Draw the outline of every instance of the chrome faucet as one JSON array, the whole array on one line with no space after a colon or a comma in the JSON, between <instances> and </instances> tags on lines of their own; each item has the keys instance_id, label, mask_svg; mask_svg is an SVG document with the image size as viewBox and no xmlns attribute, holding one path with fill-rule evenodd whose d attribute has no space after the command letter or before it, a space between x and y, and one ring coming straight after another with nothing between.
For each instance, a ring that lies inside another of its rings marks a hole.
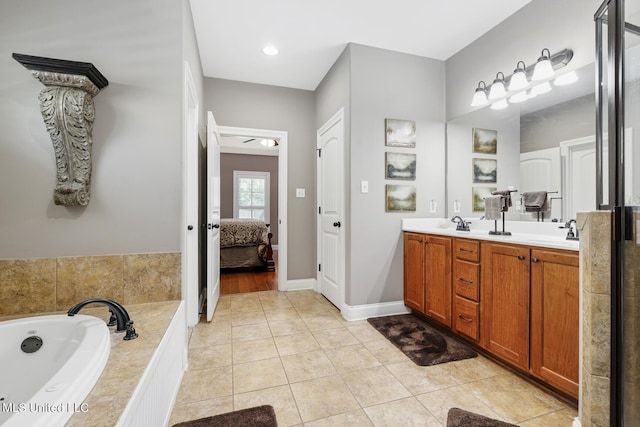
<instances>
[{"instance_id":1,"label":"chrome faucet","mask_svg":"<svg viewBox=\"0 0 640 427\"><path fill-rule=\"evenodd\" d=\"M128 313L124 307L118 303L112 300L101 298L94 298L92 299L88 299L73 306L68 312L68 316L73 316L79 313L80 310L87 305L95 303L107 306L112 315L112 318L115 317L116 323L116 328L115 332L126 332L125 336L122 340L131 340L137 338L138 335L133 327L133 322L130 318ZM109 325L113 324L110 319Z\"/></svg>"},{"instance_id":2,"label":"chrome faucet","mask_svg":"<svg viewBox=\"0 0 640 427\"><path fill-rule=\"evenodd\" d=\"M560 227L563 228L569 228L569 230L567 233L566 240L579 240L579 233L577 228L577 224L575 219L571 219L565 223L564 227ZM572 223L574 224L575 232L575 234L572 228Z\"/></svg>"},{"instance_id":3,"label":"chrome faucet","mask_svg":"<svg viewBox=\"0 0 640 427\"><path fill-rule=\"evenodd\" d=\"M459 216L456 216L452 217L451 222L453 222L457 224L456 226L456 230L459 231L470 231L469 224L472 222L465 222L464 219ZM457 219L458 221L455 220Z\"/></svg>"}]
</instances>

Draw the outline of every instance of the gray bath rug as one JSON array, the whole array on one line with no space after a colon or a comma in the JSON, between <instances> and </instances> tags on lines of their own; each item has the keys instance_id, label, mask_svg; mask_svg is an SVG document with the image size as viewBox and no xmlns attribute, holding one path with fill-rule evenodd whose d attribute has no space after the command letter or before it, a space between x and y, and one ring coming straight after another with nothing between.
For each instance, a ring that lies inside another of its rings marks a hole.
<instances>
[{"instance_id":1,"label":"gray bath rug","mask_svg":"<svg viewBox=\"0 0 640 427\"><path fill-rule=\"evenodd\" d=\"M413 361L420 366L428 366L476 357L477 353L461 342L436 330L425 322L410 314L371 318L367 319L369 323Z\"/></svg>"},{"instance_id":2,"label":"gray bath rug","mask_svg":"<svg viewBox=\"0 0 640 427\"><path fill-rule=\"evenodd\" d=\"M277 427L277 422L275 413L273 407L269 405L265 405L226 413L218 415L180 423L174 425L173 427L264 427Z\"/></svg>"},{"instance_id":3,"label":"gray bath rug","mask_svg":"<svg viewBox=\"0 0 640 427\"><path fill-rule=\"evenodd\" d=\"M519 427L516 425L497 420L463 410L459 408L451 408L448 413L447 422L446 427Z\"/></svg>"}]
</instances>

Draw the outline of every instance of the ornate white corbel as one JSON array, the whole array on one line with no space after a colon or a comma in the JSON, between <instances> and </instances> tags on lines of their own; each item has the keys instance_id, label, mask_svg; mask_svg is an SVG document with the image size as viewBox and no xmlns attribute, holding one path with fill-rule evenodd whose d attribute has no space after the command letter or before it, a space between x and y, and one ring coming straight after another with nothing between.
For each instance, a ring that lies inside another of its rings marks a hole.
<instances>
[{"instance_id":1,"label":"ornate white corbel","mask_svg":"<svg viewBox=\"0 0 640 427\"><path fill-rule=\"evenodd\" d=\"M31 56L14 53L12 57L32 72L33 77L45 85L39 96L41 112L52 141L55 153L57 173L57 182L53 196L55 205L71 206L76 205L86 206L90 199L92 130L95 114L93 99L100 90L108 85L108 81L92 64L79 62Z\"/></svg>"}]
</instances>

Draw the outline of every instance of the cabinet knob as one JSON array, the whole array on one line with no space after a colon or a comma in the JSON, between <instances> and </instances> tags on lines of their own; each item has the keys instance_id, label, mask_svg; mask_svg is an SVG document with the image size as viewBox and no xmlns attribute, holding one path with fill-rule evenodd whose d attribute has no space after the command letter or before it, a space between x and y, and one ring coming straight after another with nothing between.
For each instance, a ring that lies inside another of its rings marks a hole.
<instances>
[{"instance_id":1,"label":"cabinet knob","mask_svg":"<svg viewBox=\"0 0 640 427\"><path fill-rule=\"evenodd\" d=\"M535 257L532 257L531 260L531 262L536 263L540 260L539 259Z\"/></svg>"},{"instance_id":2,"label":"cabinet knob","mask_svg":"<svg viewBox=\"0 0 640 427\"><path fill-rule=\"evenodd\" d=\"M525 258L526 257L522 255L518 255L518 259L520 260L524 260Z\"/></svg>"}]
</instances>

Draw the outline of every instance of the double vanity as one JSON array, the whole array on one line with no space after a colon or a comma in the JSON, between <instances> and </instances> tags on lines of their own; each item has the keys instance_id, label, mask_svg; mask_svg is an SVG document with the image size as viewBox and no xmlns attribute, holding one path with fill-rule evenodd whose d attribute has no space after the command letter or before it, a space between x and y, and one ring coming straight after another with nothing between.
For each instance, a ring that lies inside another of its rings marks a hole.
<instances>
[{"instance_id":1,"label":"double vanity","mask_svg":"<svg viewBox=\"0 0 640 427\"><path fill-rule=\"evenodd\" d=\"M506 228L512 235L495 235L488 232L494 229L494 221L473 220L468 231L458 231L455 224L448 219L429 219L414 218L403 220L402 227L404 238L404 301L405 305L515 369L544 383L574 399L578 399L580 310L579 303L579 241L566 239L568 229L560 227L564 224L515 221L507 221Z\"/></svg>"}]
</instances>

